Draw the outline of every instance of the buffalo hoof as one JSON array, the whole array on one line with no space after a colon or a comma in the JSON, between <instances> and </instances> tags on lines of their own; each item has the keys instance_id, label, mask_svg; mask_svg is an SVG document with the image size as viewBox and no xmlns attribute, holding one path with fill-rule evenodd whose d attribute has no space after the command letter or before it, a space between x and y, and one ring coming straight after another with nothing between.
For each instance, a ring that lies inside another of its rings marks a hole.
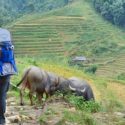
<instances>
[{"instance_id":1,"label":"buffalo hoof","mask_svg":"<svg viewBox=\"0 0 125 125\"><path fill-rule=\"evenodd\" d=\"M21 106L24 106L24 103L20 103Z\"/></svg>"}]
</instances>

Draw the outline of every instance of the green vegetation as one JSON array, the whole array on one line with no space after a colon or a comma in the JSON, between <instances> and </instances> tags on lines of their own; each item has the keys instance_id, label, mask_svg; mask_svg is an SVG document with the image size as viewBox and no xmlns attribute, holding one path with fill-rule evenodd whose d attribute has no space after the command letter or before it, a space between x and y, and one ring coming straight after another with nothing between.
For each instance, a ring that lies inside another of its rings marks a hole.
<instances>
[{"instance_id":1,"label":"green vegetation","mask_svg":"<svg viewBox=\"0 0 125 125\"><path fill-rule=\"evenodd\" d=\"M92 113L96 112L101 111L101 105L99 103L92 101L82 101L84 100L83 97L80 96L78 97L72 94L73 95L70 94L68 95L66 95L65 99L68 101L78 109L83 111L90 112L94 112Z\"/></svg>"},{"instance_id":2,"label":"green vegetation","mask_svg":"<svg viewBox=\"0 0 125 125\"><path fill-rule=\"evenodd\" d=\"M74 113L70 114L69 112L65 111L64 113L64 117L71 121L72 122L78 122L78 124L83 125L81 124L85 125L83 124L88 125L96 125L96 123L92 117L91 118L90 114L85 113L87 114L81 113L76 113L72 114Z\"/></svg>"},{"instance_id":3,"label":"green vegetation","mask_svg":"<svg viewBox=\"0 0 125 125\"><path fill-rule=\"evenodd\" d=\"M85 72L95 74L95 73L97 69L97 65L93 64L94 65L91 65L85 69Z\"/></svg>"},{"instance_id":4,"label":"green vegetation","mask_svg":"<svg viewBox=\"0 0 125 125\"><path fill-rule=\"evenodd\" d=\"M73 124L75 123L81 125L96 125L96 124L95 120L90 116L92 115L85 113L84 115L84 113L79 111L75 112L68 111L65 107L62 112L59 114L60 120L56 121L55 119L55 125L68 125L68 123ZM45 124L47 121L47 119L51 119L53 117L58 117L57 114L57 110L53 109L51 107L47 109L44 115L41 115L40 119L40 123L43 124Z\"/></svg>"},{"instance_id":5,"label":"green vegetation","mask_svg":"<svg viewBox=\"0 0 125 125\"><path fill-rule=\"evenodd\" d=\"M118 25L123 26L125 25L125 1L123 0L92 0L94 5L94 6L99 13L101 13L102 16L113 23L114 24Z\"/></svg>"},{"instance_id":6,"label":"green vegetation","mask_svg":"<svg viewBox=\"0 0 125 125\"><path fill-rule=\"evenodd\" d=\"M125 80L125 73L120 73L119 75L118 73L117 79L120 80Z\"/></svg>"},{"instance_id":7,"label":"green vegetation","mask_svg":"<svg viewBox=\"0 0 125 125\"><path fill-rule=\"evenodd\" d=\"M2 25L9 24L7 23L11 22L17 18L18 18L26 14L38 12L42 13L45 12L64 6L68 4L68 0L41 0L27 0L29 1L25 0L1 0L0 3L0 26Z\"/></svg>"}]
</instances>

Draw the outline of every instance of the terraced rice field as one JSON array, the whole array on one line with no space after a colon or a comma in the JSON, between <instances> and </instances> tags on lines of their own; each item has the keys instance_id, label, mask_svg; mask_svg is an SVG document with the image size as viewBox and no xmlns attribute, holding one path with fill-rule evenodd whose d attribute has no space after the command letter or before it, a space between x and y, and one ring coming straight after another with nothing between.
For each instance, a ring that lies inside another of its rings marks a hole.
<instances>
[{"instance_id":1,"label":"terraced rice field","mask_svg":"<svg viewBox=\"0 0 125 125\"><path fill-rule=\"evenodd\" d=\"M21 23L21 21L13 25L10 29L12 33L14 43L15 47L15 54L18 55L45 55L64 56L67 50L65 50L64 45L68 41L72 38L78 36L82 31L80 28L83 23L83 18L81 17L75 17L57 16L53 16L55 17L50 17L41 19L24 20ZM76 34L77 31L77 36Z\"/></svg>"},{"instance_id":2,"label":"terraced rice field","mask_svg":"<svg viewBox=\"0 0 125 125\"><path fill-rule=\"evenodd\" d=\"M122 73L125 73L125 53L122 53L114 57L112 57L112 62L110 57L110 61L101 66L99 66L98 71L97 69L96 75L104 77L113 77L117 76Z\"/></svg>"}]
</instances>

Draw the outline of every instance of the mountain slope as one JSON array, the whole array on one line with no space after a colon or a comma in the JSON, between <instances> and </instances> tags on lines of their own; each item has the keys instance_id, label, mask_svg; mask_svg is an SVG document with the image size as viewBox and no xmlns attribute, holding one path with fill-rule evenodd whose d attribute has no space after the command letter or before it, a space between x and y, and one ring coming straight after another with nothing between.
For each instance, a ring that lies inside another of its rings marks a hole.
<instances>
[{"instance_id":1,"label":"mountain slope","mask_svg":"<svg viewBox=\"0 0 125 125\"><path fill-rule=\"evenodd\" d=\"M125 43L124 31L115 26L114 26L106 21L97 14L94 9L92 5L89 1L83 0L79 0L75 2L60 9L57 9L44 14L37 14L27 15L22 18L10 27L11 32L12 30L14 45L15 43L15 52L17 55L20 54L24 55L27 54L43 55L47 55L49 56L53 55L58 57L59 56L63 57L64 56L82 55L88 57L94 57L96 61L95 60L95 64L105 64L106 61L111 62L111 66L114 63L111 58L116 59L120 56L120 53L124 53L125 52L124 41ZM101 75L100 71L102 72L106 72L107 75L107 69L101 71L101 67L103 67L107 65L108 64L105 65L100 65L97 71L100 72L96 74Z\"/></svg>"}]
</instances>

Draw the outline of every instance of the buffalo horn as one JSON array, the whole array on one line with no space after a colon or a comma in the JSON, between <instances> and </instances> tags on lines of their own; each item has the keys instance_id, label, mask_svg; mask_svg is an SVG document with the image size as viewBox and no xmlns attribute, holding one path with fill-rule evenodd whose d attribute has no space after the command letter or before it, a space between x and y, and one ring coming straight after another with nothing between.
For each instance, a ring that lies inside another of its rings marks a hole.
<instances>
[{"instance_id":1,"label":"buffalo horn","mask_svg":"<svg viewBox=\"0 0 125 125\"><path fill-rule=\"evenodd\" d=\"M75 91L77 90L69 85L69 88L74 91Z\"/></svg>"},{"instance_id":2,"label":"buffalo horn","mask_svg":"<svg viewBox=\"0 0 125 125\"><path fill-rule=\"evenodd\" d=\"M83 89L79 91L83 92L81 93L84 93L86 90L86 88Z\"/></svg>"}]
</instances>

